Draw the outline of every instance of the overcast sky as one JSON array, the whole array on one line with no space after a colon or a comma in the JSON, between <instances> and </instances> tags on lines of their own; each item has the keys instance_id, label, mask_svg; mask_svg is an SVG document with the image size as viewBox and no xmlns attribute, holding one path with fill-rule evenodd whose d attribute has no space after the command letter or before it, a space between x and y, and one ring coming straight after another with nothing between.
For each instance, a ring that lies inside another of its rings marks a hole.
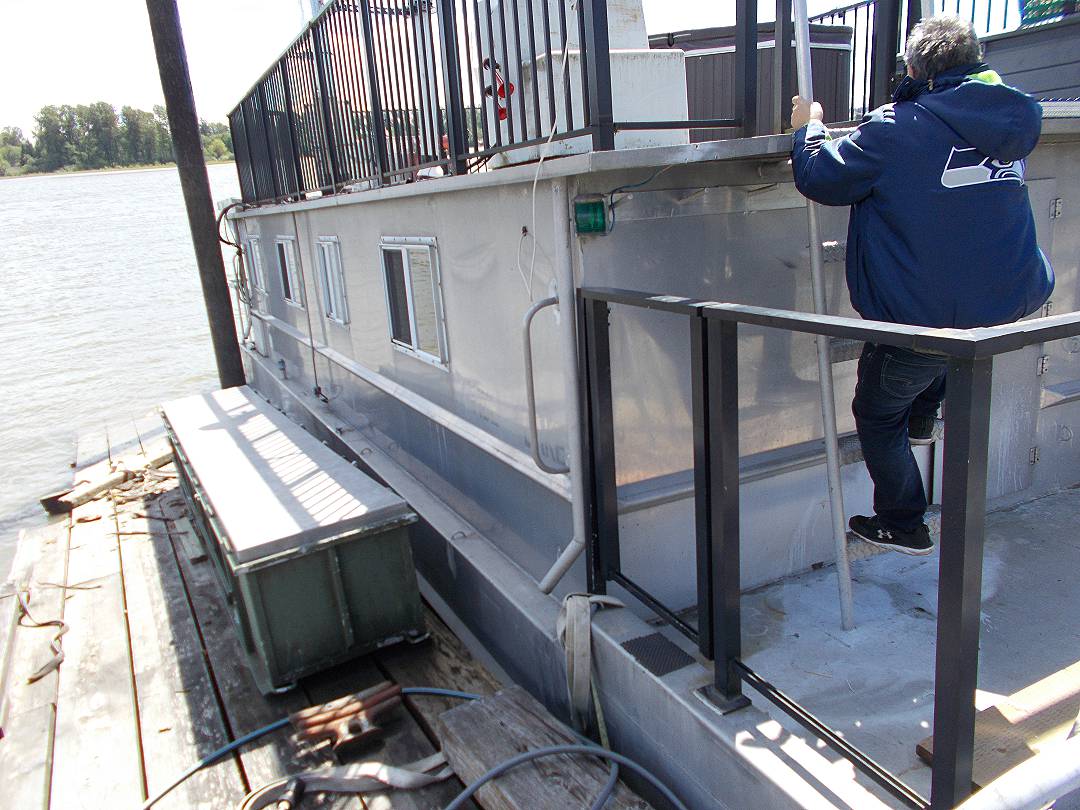
<instances>
[{"instance_id":1,"label":"overcast sky","mask_svg":"<svg viewBox=\"0 0 1080 810\"><path fill-rule=\"evenodd\" d=\"M51 0L47 2L0 0L0 125L20 126L29 137L34 127L34 114L45 104L105 102L118 106L128 104L146 109L163 102L144 0ZM178 0L198 112L202 118L220 121L302 28L310 0ZM734 0L644 0L646 26L650 33L733 23ZM841 5L844 0L810 0L810 13ZM760 20L772 19L773 0L760 0Z\"/></svg>"}]
</instances>

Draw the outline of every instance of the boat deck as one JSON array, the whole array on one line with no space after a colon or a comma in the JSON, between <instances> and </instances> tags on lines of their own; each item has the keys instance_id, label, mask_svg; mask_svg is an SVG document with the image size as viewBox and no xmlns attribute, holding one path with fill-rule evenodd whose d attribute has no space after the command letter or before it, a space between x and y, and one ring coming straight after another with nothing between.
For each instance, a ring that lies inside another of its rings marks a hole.
<instances>
[{"instance_id":1,"label":"boat deck","mask_svg":"<svg viewBox=\"0 0 1080 810\"><path fill-rule=\"evenodd\" d=\"M170 783L180 772L228 742L292 713L391 679L404 686L438 686L491 695L501 684L432 611L426 610L431 640L415 645L398 645L306 679L288 694L266 698L259 693L244 661L228 605L186 516L186 508L170 466L74 510L69 519L24 535L14 569L29 576L29 612L13 632L8 714L0 750L3 808L65 808L135 807ZM285 774L335 762L328 749L302 752L283 728L202 770L154 806L161 808L232 808L251 790ZM427 697L406 697L404 706L379 721L386 731L380 743L360 756L398 765L420 759L436 751L435 724L440 713L461 701ZM303 807L418 809L445 806L463 787L453 779L418 791L304 798ZM27 676L54 658L50 645L58 631L57 620L64 622L61 663L31 685ZM0 598L6 640L16 596ZM93 477L95 464L76 472L76 479Z\"/></svg>"}]
</instances>

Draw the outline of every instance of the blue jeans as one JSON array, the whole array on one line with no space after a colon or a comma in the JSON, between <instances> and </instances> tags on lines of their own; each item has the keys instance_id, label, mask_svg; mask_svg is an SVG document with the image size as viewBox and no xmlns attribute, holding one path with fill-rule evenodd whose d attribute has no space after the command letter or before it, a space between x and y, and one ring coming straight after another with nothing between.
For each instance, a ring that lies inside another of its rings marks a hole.
<instances>
[{"instance_id":1,"label":"blue jeans","mask_svg":"<svg viewBox=\"0 0 1080 810\"><path fill-rule=\"evenodd\" d=\"M904 531L914 530L922 523L927 504L921 476L908 442L908 421L911 416L935 417L945 394L947 361L942 357L889 346L866 343L858 364L858 379L852 408L866 466L874 485L874 510L884 525Z\"/></svg>"}]
</instances>

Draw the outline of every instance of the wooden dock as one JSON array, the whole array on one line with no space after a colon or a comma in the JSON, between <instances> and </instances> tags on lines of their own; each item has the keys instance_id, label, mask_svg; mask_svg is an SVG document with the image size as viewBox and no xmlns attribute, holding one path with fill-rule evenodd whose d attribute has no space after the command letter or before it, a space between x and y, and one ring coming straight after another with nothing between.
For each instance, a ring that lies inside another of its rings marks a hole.
<instances>
[{"instance_id":1,"label":"wooden dock","mask_svg":"<svg viewBox=\"0 0 1080 810\"><path fill-rule=\"evenodd\" d=\"M74 510L67 521L23 536L16 568L29 595L24 613L12 633L7 714L0 751L0 807L20 810L137 807L190 766L228 742L294 712L391 679L402 685L439 686L490 695L501 686L433 612L426 613L431 639L415 646L399 645L309 678L285 695L266 698L259 693L245 665L230 610L190 524L170 465ZM328 749L302 752L284 728L199 772L157 804L159 808L232 808L251 790L285 774L335 763ZM401 765L432 754L439 745L434 733L439 715L459 700L407 696L404 706L379 723L386 729L382 742L358 756ZM445 806L463 787L453 779L415 792L398 791L351 796L305 797L302 807L426 810ZM2 646L19 612L14 587L0 597ZM109 458L76 472L76 480L108 474ZM27 679L45 665L47 671L31 684Z\"/></svg>"}]
</instances>

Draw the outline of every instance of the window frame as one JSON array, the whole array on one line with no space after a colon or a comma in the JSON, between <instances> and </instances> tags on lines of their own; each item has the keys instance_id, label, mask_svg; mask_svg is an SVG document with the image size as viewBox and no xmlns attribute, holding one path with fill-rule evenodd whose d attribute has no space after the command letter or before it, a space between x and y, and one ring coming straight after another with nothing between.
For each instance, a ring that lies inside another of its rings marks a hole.
<instances>
[{"instance_id":1,"label":"window frame","mask_svg":"<svg viewBox=\"0 0 1080 810\"><path fill-rule=\"evenodd\" d=\"M437 242L434 237L401 237L383 236L379 243L379 263L385 298L388 332L391 344L395 350L447 371L450 363L442 284ZM433 286L432 293L436 319L436 337L439 347L439 354L435 355L420 348L416 319L409 249L426 248L430 259ZM385 257L390 250L401 254L403 282L411 343L404 343L394 337L393 307Z\"/></svg>"},{"instance_id":2,"label":"window frame","mask_svg":"<svg viewBox=\"0 0 1080 810\"><path fill-rule=\"evenodd\" d=\"M300 309L304 309L304 296L303 279L299 269L299 261L297 241L295 236L285 235L274 237L275 255L278 267L278 280L281 285L282 297L286 304ZM282 254L280 248L283 244L288 246L285 252L287 257L284 268L281 264ZM287 281L289 294L285 294ZM289 297L298 293L298 297Z\"/></svg>"},{"instance_id":3,"label":"window frame","mask_svg":"<svg viewBox=\"0 0 1080 810\"><path fill-rule=\"evenodd\" d=\"M259 236L249 236L247 242L249 263L251 268L249 275L253 289L263 294L267 293L267 288L261 254L261 240Z\"/></svg>"},{"instance_id":4,"label":"window frame","mask_svg":"<svg viewBox=\"0 0 1080 810\"><path fill-rule=\"evenodd\" d=\"M323 314L327 319L337 324L344 326L349 325L349 309L345 284L345 275L340 239L333 235L316 237L316 255L318 279L322 300ZM340 295L341 313L333 313L333 295L334 289L330 275L330 269L326 265L326 254L331 251L335 257L335 265Z\"/></svg>"}]
</instances>

